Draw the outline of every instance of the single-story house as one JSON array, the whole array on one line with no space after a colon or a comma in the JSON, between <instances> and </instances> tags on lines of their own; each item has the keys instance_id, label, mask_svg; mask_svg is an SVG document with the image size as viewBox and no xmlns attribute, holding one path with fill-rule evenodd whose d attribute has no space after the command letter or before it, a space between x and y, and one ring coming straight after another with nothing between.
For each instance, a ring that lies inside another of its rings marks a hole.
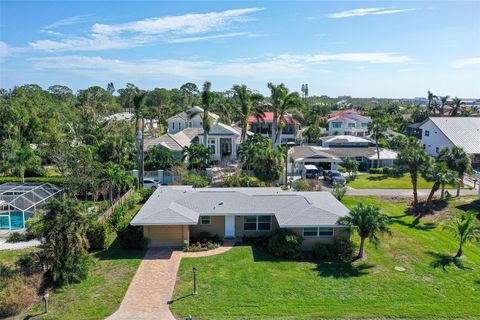
<instances>
[{"instance_id":1,"label":"single-story house","mask_svg":"<svg viewBox=\"0 0 480 320\"><path fill-rule=\"evenodd\" d=\"M289 158L288 169L289 173L300 174L306 165L314 165L318 168L320 168L328 170L332 169L336 169L338 164L339 164L343 161L339 158L325 151L325 148L318 147L314 146L295 146L289 149Z\"/></svg>"},{"instance_id":2,"label":"single-story house","mask_svg":"<svg viewBox=\"0 0 480 320\"><path fill-rule=\"evenodd\" d=\"M202 188L196 189L189 186L159 187L152 195L130 223L135 226L143 226L144 235L148 241L148 247L179 247L200 233L205 231L223 238L240 238L244 236L250 236L271 235L276 229L288 229L292 230L304 238L304 248L308 249L317 243L333 243L334 239L348 237L349 233L346 227L337 223L339 218L347 215L349 210L329 192L299 192L283 191L279 188Z\"/></svg>"},{"instance_id":3,"label":"single-story house","mask_svg":"<svg viewBox=\"0 0 480 320\"><path fill-rule=\"evenodd\" d=\"M423 122L419 126L423 148L432 156L437 156L440 149L446 147L451 148L454 146L461 147L467 153L471 155L472 165L480 168L480 117L430 117Z\"/></svg>"}]
</instances>

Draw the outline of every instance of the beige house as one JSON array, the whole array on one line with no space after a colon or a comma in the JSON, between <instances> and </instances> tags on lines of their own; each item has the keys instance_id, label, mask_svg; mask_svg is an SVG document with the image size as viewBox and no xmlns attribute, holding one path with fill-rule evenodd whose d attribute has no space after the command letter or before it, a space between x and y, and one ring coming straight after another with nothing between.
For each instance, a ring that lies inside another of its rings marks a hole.
<instances>
[{"instance_id":1,"label":"beige house","mask_svg":"<svg viewBox=\"0 0 480 320\"><path fill-rule=\"evenodd\" d=\"M339 218L348 214L348 209L328 192L299 192L283 191L279 188L207 188L197 189L187 186L159 187L134 218L130 224L143 227L145 236L148 240L149 247L172 247L181 246L204 230L213 235L217 235L221 238L241 238L245 236L252 236L269 235L279 228L283 228L292 230L304 238L304 248L307 249L317 243L333 243L334 239L348 237L348 230L337 222Z\"/></svg>"}]
</instances>

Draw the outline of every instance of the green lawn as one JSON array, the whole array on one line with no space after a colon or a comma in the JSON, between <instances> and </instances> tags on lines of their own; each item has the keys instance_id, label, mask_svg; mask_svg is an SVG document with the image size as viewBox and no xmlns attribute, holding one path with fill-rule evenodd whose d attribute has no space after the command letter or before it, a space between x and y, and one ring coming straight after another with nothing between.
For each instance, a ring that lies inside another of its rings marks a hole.
<instances>
[{"instance_id":1,"label":"green lawn","mask_svg":"<svg viewBox=\"0 0 480 320\"><path fill-rule=\"evenodd\" d=\"M480 244L468 244L465 250L466 257L454 263L450 257L457 250L457 245L450 235L434 224L426 222L415 223L413 218L405 215L406 204L397 200L386 201L372 197L345 197L343 201L349 208L360 202L379 206L395 220L392 226L393 236L384 237L379 247L368 244L366 248L367 261L351 264L279 260L267 254L261 249L249 246L239 246L222 255L203 258L182 259L171 309L180 318L184 318L189 314L198 319L307 319L330 318L452 318L478 318L480 307ZM480 203L471 204L472 198L463 198L449 204L454 211L479 208ZM191 270L194 265L198 270L199 295L192 296L192 274ZM396 266L407 268L405 272L394 271Z\"/></svg>"},{"instance_id":2,"label":"green lawn","mask_svg":"<svg viewBox=\"0 0 480 320\"><path fill-rule=\"evenodd\" d=\"M348 182L348 186L357 189L411 189L412 187L410 176L408 173L399 177L395 177L381 174L364 174L358 175L354 181ZM431 189L433 183L427 181L421 177L419 177L418 182L418 189ZM457 188L454 186L448 186L448 188Z\"/></svg>"}]
</instances>

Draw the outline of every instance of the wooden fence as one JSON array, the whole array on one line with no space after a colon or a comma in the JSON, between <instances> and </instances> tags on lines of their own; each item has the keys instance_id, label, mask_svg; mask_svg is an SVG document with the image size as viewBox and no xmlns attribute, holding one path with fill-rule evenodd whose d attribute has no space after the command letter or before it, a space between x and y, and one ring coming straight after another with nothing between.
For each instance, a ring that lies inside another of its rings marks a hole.
<instances>
[{"instance_id":1,"label":"wooden fence","mask_svg":"<svg viewBox=\"0 0 480 320\"><path fill-rule=\"evenodd\" d=\"M116 200L112 206L111 206L102 214L101 219L106 220L108 219L113 212L118 206L123 204L129 196L133 194L134 190L135 189L130 189L130 190L123 195L123 196Z\"/></svg>"}]
</instances>

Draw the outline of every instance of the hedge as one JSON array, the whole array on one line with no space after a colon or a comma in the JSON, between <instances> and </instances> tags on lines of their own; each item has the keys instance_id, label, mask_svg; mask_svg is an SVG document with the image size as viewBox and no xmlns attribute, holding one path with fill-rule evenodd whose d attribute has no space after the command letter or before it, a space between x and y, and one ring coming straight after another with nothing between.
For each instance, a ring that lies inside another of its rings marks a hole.
<instances>
[{"instance_id":1,"label":"hedge","mask_svg":"<svg viewBox=\"0 0 480 320\"><path fill-rule=\"evenodd\" d=\"M56 184L64 184L64 178L60 176L53 176L49 177L25 177L25 182L40 182ZM21 183L22 179L19 177L4 177L0 176L0 184L3 183L10 183L12 182L17 183Z\"/></svg>"}]
</instances>

